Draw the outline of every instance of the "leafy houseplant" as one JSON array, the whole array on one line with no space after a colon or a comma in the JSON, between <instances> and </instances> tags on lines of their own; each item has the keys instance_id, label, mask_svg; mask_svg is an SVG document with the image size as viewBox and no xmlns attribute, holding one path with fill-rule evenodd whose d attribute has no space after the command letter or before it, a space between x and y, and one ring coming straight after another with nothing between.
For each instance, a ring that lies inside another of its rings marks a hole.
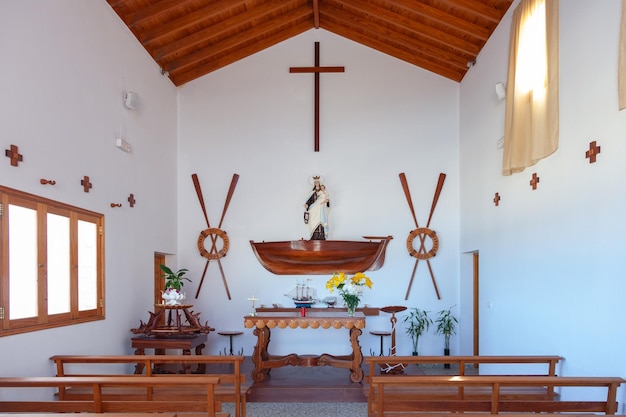
<instances>
[{"instance_id":1,"label":"leafy houseplant","mask_svg":"<svg viewBox=\"0 0 626 417\"><path fill-rule=\"evenodd\" d=\"M418 344L419 338L424 332L428 330L430 325L433 324L432 319L428 317L428 312L424 310L420 310L419 308L412 308L407 316L405 316L403 320L406 325L406 333L411 337L413 345L413 355L418 356Z\"/></svg>"},{"instance_id":2,"label":"leafy houseplant","mask_svg":"<svg viewBox=\"0 0 626 417\"><path fill-rule=\"evenodd\" d=\"M184 284L184 280L191 282L191 280L184 276L188 269L179 269L178 271L174 272L168 267L162 264L161 263L160 268L165 274L165 290L174 289L180 292Z\"/></svg>"},{"instance_id":3,"label":"leafy houseplant","mask_svg":"<svg viewBox=\"0 0 626 417\"><path fill-rule=\"evenodd\" d=\"M457 318L452 314L451 310L454 306L446 310L441 310L438 314L438 318L434 321L437 325L436 333L444 335L444 355L448 356L450 353L450 336L456 334L456 326L458 322ZM449 364L446 364L444 367L449 368Z\"/></svg>"}]
</instances>

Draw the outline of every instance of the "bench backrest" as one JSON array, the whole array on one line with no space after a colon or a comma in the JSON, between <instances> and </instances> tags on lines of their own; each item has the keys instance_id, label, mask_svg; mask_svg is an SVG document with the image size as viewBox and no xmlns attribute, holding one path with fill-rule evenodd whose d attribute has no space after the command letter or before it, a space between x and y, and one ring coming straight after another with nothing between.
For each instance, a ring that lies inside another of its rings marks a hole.
<instances>
[{"instance_id":1,"label":"bench backrest","mask_svg":"<svg viewBox=\"0 0 626 417\"><path fill-rule=\"evenodd\" d=\"M502 412L596 412L614 415L617 411L616 395L618 387L626 381L618 377L572 377L538 376L487 375L473 376L427 376L381 375L371 377L372 393L368 399L371 406L370 411L374 411L381 417L388 411L428 411L432 412L457 411L489 412L495 414ZM533 399L525 400L503 398L502 391L512 387L517 388L567 387L592 388L603 387L607 389L606 398L598 401L550 401ZM448 397L440 396L433 400L433 390L427 395L420 397L410 390L410 387L425 387L454 388ZM484 387L488 398L473 396L471 388Z\"/></svg>"},{"instance_id":2,"label":"bench backrest","mask_svg":"<svg viewBox=\"0 0 626 417\"><path fill-rule=\"evenodd\" d=\"M97 369L103 369L100 365L113 364L135 364L135 370L142 370L147 377L153 377L154 364L168 364L203 365L203 375L219 376L221 385L232 385L236 416L239 417L242 413L242 385L246 382L245 375L241 373L241 366L245 358L241 355L56 355L49 358L56 363L57 377L70 376L80 377L89 376L98 376L93 374L93 365L99 365ZM66 387L59 387L58 394L60 400L64 400L66 396ZM146 395L150 396L152 392L152 387L147 387ZM118 376L131 376L131 374L114 373ZM191 374L192 377L200 375ZM204 369L209 364L210 368ZM92 365L86 367L81 365Z\"/></svg>"},{"instance_id":3,"label":"bench backrest","mask_svg":"<svg viewBox=\"0 0 626 417\"><path fill-rule=\"evenodd\" d=\"M93 399L82 401L37 401L32 399L25 401L0 401L0 409L4 412L93 412L97 413L110 412L202 412L211 417L215 417L215 401L214 397L215 387L220 382L220 378L215 376L181 376L174 379L166 376L136 376L130 378L126 376L106 376L92 377L82 376L80 377L0 377L0 388L65 388L75 386L91 387L93 391ZM131 401L107 400L102 397L102 388L107 386L122 387L137 386L141 387L174 386L202 386L206 388L206 401L200 402L179 401L175 400L160 401L149 398L145 400Z\"/></svg>"},{"instance_id":4,"label":"bench backrest","mask_svg":"<svg viewBox=\"0 0 626 417\"><path fill-rule=\"evenodd\" d=\"M421 364L449 364L458 366L458 375L464 375L465 371L466 365L472 365L476 366L483 365L545 365L540 375L552 376L556 376L557 366L559 362L563 360L563 357L554 355L541 356L535 355L523 355L481 356L476 356L370 356L364 358L365 363L369 365L369 376L375 375L377 366L382 369L392 367L400 364L404 365Z\"/></svg>"}]
</instances>

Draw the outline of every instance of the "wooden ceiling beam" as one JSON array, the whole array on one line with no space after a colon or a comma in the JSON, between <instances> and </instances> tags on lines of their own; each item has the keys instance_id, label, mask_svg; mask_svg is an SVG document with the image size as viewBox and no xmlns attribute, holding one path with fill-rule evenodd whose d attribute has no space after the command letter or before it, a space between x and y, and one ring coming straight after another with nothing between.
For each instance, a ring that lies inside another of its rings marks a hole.
<instances>
[{"instance_id":1,"label":"wooden ceiling beam","mask_svg":"<svg viewBox=\"0 0 626 417\"><path fill-rule=\"evenodd\" d=\"M358 43L379 51L394 57L403 61L417 66L451 80L460 82L467 71L455 70L445 66L437 64L432 61L422 58L406 51L400 50L372 39L347 28L341 25L333 23L324 24L328 30L338 35L354 41Z\"/></svg>"},{"instance_id":2,"label":"wooden ceiling beam","mask_svg":"<svg viewBox=\"0 0 626 417\"><path fill-rule=\"evenodd\" d=\"M256 26L254 31L241 32L236 36L229 37L219 42L214 43L194 53L181 56L180 58L162 65L164 69L171 73L178 71L205 61L209 61L222 54L232 51L238 50L248 44L257 42L263 44L267 37L272 38L274 33L279 33L288 32L291 24L287 25L282 28L277 28L277 23L273 20L268 20ZM283 20L293 22L303 21L306 27L311 28L310 18L310 9L301 7L290 12L284 15ZM300 26L298 23L297 33L301 33Z\"/></svg>"},{"instance_id":3,"label":"wooden ceiling beam","mask_svg":"<svg viewBox=\"0 0 626 417\"><path fill-rule=\"evenodd\" d=\"M274 34L265 38L261 41L251 43L231 53L229 53L213 60L198 64L186 71L170 73L169 77L176 86L180 86L188 82L233 63L239 60L261 51L300 34L311 29L311 22L307 21L294 25L283 31Z\"/></svg>"},{"instance_id":4,"label":"wooden ceiling beam","mask_svg":"<svg viewBox=\"0 0 626 417\"><path fill-rule=\"evenodd\" d=\"M230 32L239 27L240 32L250 31L244 28L248 25L250 21L257 21L272 22L274 26L292 12L284 13L280 16L276 16L276 11L284 7L286 1L282 0L274 0L268 3L241 14L232 17L205 29L194 33L177 41L171 43L155 50L153 56L160 61L170 58L177 59L184 55L193 48L201 44L211 43L211 39L218 38L224 34ZM310 16L311 10L304 5L293 10L304 13Z\"/></svg>"},{"instance_id":5,"label":"wooden ceiling beam","mask_svg":"<svg viewBox=\"0 0 626 417\"><path fill-rule=\"evenodd\" d=\"M366 38L375 39L383 35L384 40L378 40L380 47L379 51L385 53L387 48L391 48L395 50L404 50L408 53L434 60L442 65L456 68L461 71L466 71L468 61L473 61L476 55L454 53L437 47L436 45L421 41L398 32L394 32L388 28L380 26L372 22L363 22L347 16L340 11L332 11L332 16L324 16L325 21L334 22L336 25L348 28L351 26L355 28L351 30ZM386 48L381 45L386 45Z\"/></svg>"},{"instance_id":6,"label":"wooden ceiling beam","mask_svg":"<svg viewBox=\"0 0 626 417\"><path fill-rule=\"evenodd\" d=\"M469 55L476 56L480 50L480 45L469 42L464 39L456 37L440 30L425 25L375 5L366 0L357 0L343 1L337 2L341 4L342 8L334 8L330 14L334 15L341 12L352 13L355 17L360 16L368 21L378 21L383 22L389 26L398 28L397 32L401 29L413 34L417 37L427 38L437 44L446 46L451 49L459 51ZM331 8L327 6L320 11L325 12Z\"/></svg>"},{"instance_id":7,"label":"wooden ceiling beam","mask_svg":"<svg viewBox=\"0 0 626 417\"><path fill-rule=\"evenodd\" d=\"M319 1L317 0L312 0L313 12L314 29L319 29Z\"/></svg>"},{"instance_id":8,"label":"wooden ceiling beam","mask_svg":"<svg viewBox=\"0 0 626 417\"><path fill-rule=\"evenodd\" d=\"M489 29L463 19L424 3L411 0L388 0L387 3L403 10L407 13L413 13L432 21L480 40L484 42L487 41L491 33Z\"/></svg>"},{"instance_id":9,"label":"wooden ceiling beam","mask_svg":"<svg viewBox=\"0 0 626 417\"><path fill-rule=\"evenodd\" d=\"M145 47L150 47L153 43L157 42L164 37L172 36L181 31L198 24L214 19L221 14L232 12L237 10L241 5L230 0L220 0L203 8L187 14L177 19L169 21L167 24L155 26L152 30L148 30L142 35L140 40Z\"/></svg>"},{"instance_id":10,"label":"wooden ceiling beam","mask_svg":"<svg viewBox=\"0 0 626 417\"><path fill-rule=\"evenodd\" d=\"M126 23L131 28L141 24L148 20L158 18L166 14L179 9L194 0L162 0L141 8L135 12L128 14Z\"/></svg>"},{"instance_id":11,"label":"wooden ceiling beam","mask_svg":"<svg viewBox=\"0 0 626 417\"><path fill-rule=\"evenodd\" d=\"M507 6L504 10L499 10L488 5L481 0L441 0L452 7L460 8L467 12L483 18L497 25L508 8ZM512 1L510 0L509 6Z\"/></svg>"}]
</instances>

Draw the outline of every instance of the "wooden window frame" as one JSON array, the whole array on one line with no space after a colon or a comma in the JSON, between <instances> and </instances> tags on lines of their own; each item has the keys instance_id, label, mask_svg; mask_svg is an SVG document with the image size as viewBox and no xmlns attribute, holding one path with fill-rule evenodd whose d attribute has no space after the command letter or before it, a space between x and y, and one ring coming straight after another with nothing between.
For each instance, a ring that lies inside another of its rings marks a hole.
<instances>
[{"instance_id":1,"label":"wooden window frame","mask_svg":"<svg viewBox=\"0 0 626 417\"><path fill-rule=\"evenodd\" d=\"M6 187L0 185L0 255L0 325L0 337L105 319L105 301L104 290L105 286L104 263L104 215L102 214ZM9 239L9 204L21 206L36 210L37 216L37 255L39 266L37 280L37 316L10 320ZM69 232L70 246L70 253L68 261L70 265L70 311L57 314L48 314L47 291L47 234L46 219L48 213L60 215L69 218L70 228ZM96 308L80 311L78 299L78 221L85 221L96 225Z\"/></svg>"}]
</instances>

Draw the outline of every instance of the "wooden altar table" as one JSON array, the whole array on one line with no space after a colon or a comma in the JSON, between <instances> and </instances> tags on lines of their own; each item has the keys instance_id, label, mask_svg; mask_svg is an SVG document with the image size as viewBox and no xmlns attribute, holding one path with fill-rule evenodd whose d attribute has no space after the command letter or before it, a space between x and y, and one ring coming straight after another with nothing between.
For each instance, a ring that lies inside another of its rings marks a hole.
<instances>
[{"instance_id":1,"label":"wooden altar table","mask_svg":"<svg viewBox=\"0 0 626 417\"><path fill-rule=\"evenodd\" d=\"M310 367L315 366L331 366L351 370L350 379L354 382L360 382L363 378L363 372L361 368L363 357L358 338L361 334L366 322L364 314L358 312L351 316L344 312L308 312L303 318L300 313L290 312L257 313L257 316L244 316L244 327L253 329L257 339L252 358L254 368L252 372L252 379L256 382L262 382L271 369L290 365ZM283 356L272 355L268 353L268 348L271 332L273 328L286 329L306 328L317 329L338 329L345 328L349 330L352 354L337 356L325 353L321 355L299 355L294 353Z\"/></svg>"}]
</instances>

